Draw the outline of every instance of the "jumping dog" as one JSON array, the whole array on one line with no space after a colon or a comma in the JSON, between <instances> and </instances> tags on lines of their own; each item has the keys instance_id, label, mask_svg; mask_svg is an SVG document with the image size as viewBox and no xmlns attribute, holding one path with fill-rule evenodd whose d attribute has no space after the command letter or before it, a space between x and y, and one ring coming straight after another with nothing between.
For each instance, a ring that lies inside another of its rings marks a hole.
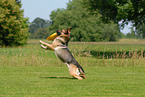
<instances>
[{"instance_id":1,"label":"jumping dog","mask_svg":"<svg viewBox=\"0 0 145 97\"><path fill-rule=\"evenodd\" d=\"M71 27L70 29L59 31L61 30L56 30L57 34L57 37L53 40L52 44L49 44L44 42L40 40L41 46L42 48L46 50L50 50L54 51L57 57L68 66L70 75L74 77L75 78L80 79L78 80L85 79L86 77L84 71L82 67L75 59L71 53L67 45L68 45L68 44L70 37L70 33Z\"/></svg>"}]
</instances>

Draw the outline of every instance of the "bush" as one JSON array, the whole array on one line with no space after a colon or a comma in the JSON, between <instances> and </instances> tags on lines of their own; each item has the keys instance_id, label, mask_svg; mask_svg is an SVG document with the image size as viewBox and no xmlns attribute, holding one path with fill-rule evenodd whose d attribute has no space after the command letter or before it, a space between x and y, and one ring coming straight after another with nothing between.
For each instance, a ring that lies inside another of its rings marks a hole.
<instances>
[{"instance_id":1,"label":"bush","mask_svg":"<svg viewBox=\"0 0 145 97\"><path fill-rule=\"evenodd\" d=\"M15 45L15 46L24 44L26 41L29 34L28 33L28 19L23 17L23 10L21 8L21 2L16 0L1 0L0 3L0 45L3 46L11 46Z\"/></svg>"}]
</instances>

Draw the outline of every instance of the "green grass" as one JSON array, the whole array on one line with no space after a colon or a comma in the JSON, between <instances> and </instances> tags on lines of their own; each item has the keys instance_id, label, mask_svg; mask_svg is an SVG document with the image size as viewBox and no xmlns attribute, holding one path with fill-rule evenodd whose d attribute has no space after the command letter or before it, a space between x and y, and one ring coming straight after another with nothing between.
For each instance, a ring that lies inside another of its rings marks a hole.
<instances>
[{"instance_id":1,"label":"green grass","mask_svg":"<svg viewBox=\"0 0 145 97\"><path fill-rule=\"evenodd\" d=\"M8 48L0 48L0 96L4 97L11 96L16 96L21 97L25 96L34 97L40 97L45 96L49 97L53 96L58 97L65 97L69 96L71 97L76 96L74 97L89 96L98 96L125 97L123 96L144 97L145 95L145 64L144 66L145 60L144 53L145 49L145 45L144 40L120 40L120 42L113 42L91 43L69 43L69 47L76 59L82 66L84 68L87 78L84 80L80 80L74 79L70 76L68 71L68 67L59 60L57 58L54 53L54 52L41 49L38 40L29 40L27 45L22 47ZM121 57L115 57L119 55Z\"/></svg>"},{"instance_id":2,"label":"green grass","mask_svg":"<svg viewBox=\"0 0 145 97\"><path fill-rule=\"evenodd\" d=\"M109 96L114 97L118 96L122 97L126 96L143 97L145 96L145 68L143 67L91 67L85 67L87 79L83 80L72 79L68 73L68 69L64 66L60 67L48 66L2 66L1 68L0 75L1 73L0 80L0 92L0 96L31 96L35 97L40 96L40 97L45 96L49 97L52 96L61 97L68 96L72 97L73 96L77 97L84 96Z\"/></svg>"}]
</instances>

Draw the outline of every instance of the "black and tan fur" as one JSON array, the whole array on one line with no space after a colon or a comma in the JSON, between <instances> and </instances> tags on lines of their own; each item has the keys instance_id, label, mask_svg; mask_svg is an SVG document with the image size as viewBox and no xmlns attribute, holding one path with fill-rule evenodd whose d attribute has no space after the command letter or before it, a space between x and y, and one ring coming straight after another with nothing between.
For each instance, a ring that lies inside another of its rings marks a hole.
<instances>
[{"instance_id":1,"label":"black and tan fur","mask_svg":"<svg viewBox=\"0 0 145 97\"><path fill-rule=\"evenodd\" d=\"M62 61L66 64L68 65L69 69L70 75L73 76L73 77L81 80L81 79L85 79L86 78L85 75L83 68L81 66L75 59L71 53L68 47L67 47L70 37L70 30L72 29L68 29L65 31L66 30L58 31L57 29L57 32L59 36L55 38L53 42L51 43L53 44L49 44L44 42L40 40L41 46L42 48L47 50L51 50L55 51L56 56Z\"/></svg>"}]
</instances>

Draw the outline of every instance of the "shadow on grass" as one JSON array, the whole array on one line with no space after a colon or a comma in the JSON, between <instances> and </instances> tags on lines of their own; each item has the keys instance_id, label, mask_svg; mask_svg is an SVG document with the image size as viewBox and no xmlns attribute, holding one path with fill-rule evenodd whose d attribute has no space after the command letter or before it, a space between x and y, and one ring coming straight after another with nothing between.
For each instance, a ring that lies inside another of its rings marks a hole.
<instances>
[{"instance_id":1,"label":"shadow on grass","mask_svg":"<svg viewBox=\"0 0 145 97\"><path fill-rule=\"evenodd\" d=\"M77 79L75 78L66 77L62 77L58 76L60 77L40 77L38 78L49 79Z\"/></svg>"}]
</instances>

